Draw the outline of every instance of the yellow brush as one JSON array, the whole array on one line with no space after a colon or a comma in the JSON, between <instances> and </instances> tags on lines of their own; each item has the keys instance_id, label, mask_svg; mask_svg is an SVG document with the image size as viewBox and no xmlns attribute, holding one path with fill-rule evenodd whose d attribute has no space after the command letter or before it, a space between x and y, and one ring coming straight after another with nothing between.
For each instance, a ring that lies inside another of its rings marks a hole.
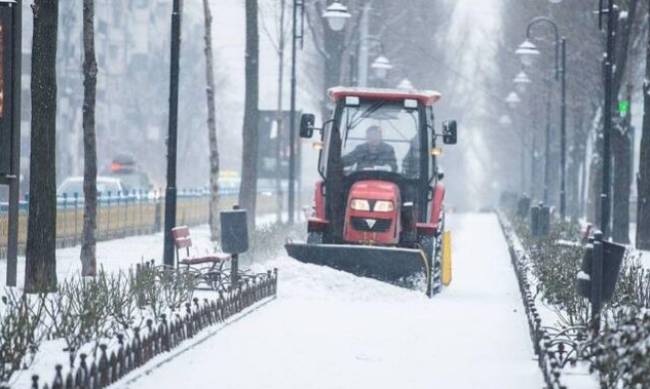
<instances>
[{"instance_id":1,"label":"yellow brush","mask_svg":"<svg viewBox=\"0 0 650 389\"><path fill-rule=\"evenodd\" d=\"M452 268L451 245L451 232L446 230L443 234L442 250L443 248L442 257L442 282L444 286L448 286L451 282L452 278Z\"/></svg>"}]
</instances>

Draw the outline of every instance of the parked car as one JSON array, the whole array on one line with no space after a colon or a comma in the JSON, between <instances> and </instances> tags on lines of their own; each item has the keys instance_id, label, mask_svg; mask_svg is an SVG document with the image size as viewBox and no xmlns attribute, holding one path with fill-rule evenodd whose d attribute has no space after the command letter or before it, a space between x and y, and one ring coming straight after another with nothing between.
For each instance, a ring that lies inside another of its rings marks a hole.
<instances>
[{"instance_id":1,"label":"parked car","mask_svg":"<svg viewBox=\"0 0 650 389\"><path fill-rule=\"evenodd\" d=\"M79 176L67 177L57 190L57 197L61 199L66 196L69 199L73 199L76 193L81 200L84 196L83 183L83 177ZM119 179L110 177L98 176L97 179L97 187L98 195L105 196L110 192L112 196L122 196L124 192L124 187L122 183Z\"/></svg>"},{"instance_id":2,"label":"parked car","mask_svg":"<svg viewBox=\"0 0 650 389\"><path fill-rule=\"evenodd\" d=\"M147 192L153 189L149 176L138 168L135 160L132 156L125 154L115 156L111 163L110 170L106 172L106 176L116 178L120 180L124 189L129 193L134 191L138 192L142 191Z\"/></svg>"}]
</instances>

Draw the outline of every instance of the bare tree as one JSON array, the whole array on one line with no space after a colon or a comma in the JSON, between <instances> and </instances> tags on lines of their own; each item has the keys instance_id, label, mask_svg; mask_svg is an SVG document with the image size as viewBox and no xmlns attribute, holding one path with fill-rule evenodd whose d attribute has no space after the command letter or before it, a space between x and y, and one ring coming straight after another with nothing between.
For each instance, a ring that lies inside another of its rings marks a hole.
<instances>
[{"instance_id":1,"label":"bare tree","mask_svg":"<svg viewBox=\"0 0 650 389\"><path fill-rule=\"evenodd\" d=\"M259 87L259 56L258 7L257 0L246 0L246 43L245 66L245 99L243 129L242 175L239 196L239 202L242 207L248 210L248 221L249 227L254 227L255 223L256 200L257 194L257 171L258 149L258 109Z\"/></svg>"},{"instance_id":2,"label":"bare tree","mask_svg":"<svg viewBox=\"0 0 650 389\"><path fill-rule=\"evenodd\" d=\"M96 240L95 233L97 222L97 158L95 124L95 115L97 72L97 65L95 56L94 37L94 0L83 0L83 34L84 56L83 70L84 78L84 96L82 124L83 130L84 162L84 212L81 253L82 275L87 276L95 276L97 267L96 262Z\"/></svg>"},{"instance_id":3,"label":"bare tree","mask_svg":"<svg viewBox=\"0 0 650 389\"><path fill-rule=\"evenodd\" d=\"M209 149L210 173L210 192L209 219L211 238L212 241L217 241L219 234L218 228L219 222L218 218L219 212L219 172L220 168L219 163L219 155L217 137L215 106L215 91L214 68L211 28L212 22L212 16L208 0L203 0L204 11L205 31L204 39L205 41L205 47L204 51L206 58L206 79L207 111L208 115L207 122Z\"/></svg>"},{"instance_id":4,"label":"bare tree","mask_svg":"<svg viewBox=\"0 0 650 389\"><path fill-rule=\"evenodd\" d=\"M645 81L643 87L644 104L643 125L642 129L641 148L638 179L638 207L637 220L636 243L637 248L646 250L650 249L650 31L647 35ZM646 18L646 24L650 24L650 5L649 3Z\"/></svg>"},{"instance_id":5,"label":"bare tree","mask_svg":"<svg viewBox=\"0 0 650 389\"><path fill-rule=\"evenodd\" d=\"M55 156L56 144L56 111L57 101L56 64L58 18L58 1L50 0L35 0L33 6L34 27L32 44L31 83L32 109L31 135L30 192L28 230L26 250L25 292L45 291L52 291L56 289L56 162Z\"/></svg>"}]
</instances>

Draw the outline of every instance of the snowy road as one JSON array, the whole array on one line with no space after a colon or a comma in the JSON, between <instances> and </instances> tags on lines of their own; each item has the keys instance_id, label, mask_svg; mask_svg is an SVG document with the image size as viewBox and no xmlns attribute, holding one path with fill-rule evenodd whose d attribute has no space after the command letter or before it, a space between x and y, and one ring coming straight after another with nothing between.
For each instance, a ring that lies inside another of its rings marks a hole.
<instances>
[{"instance_id":1,"label":"snowy road","mask_svg":"<svg viewBox=\"0 0 650 389\"><path fill-rule=\"evenodd\" d=\"M539 388L544 385L534 359L526 323L506 245L495 216L490 214L450 215L449 225L454 235L454 282L432 301L417 292L402 289L372 280L359 278L330 269L304 264L282 257L266 265L279 267L281 276L278 299L189 351L130 383L133 388L217 387L222 388L523 388Z\"/></svg>"}]
</instances>

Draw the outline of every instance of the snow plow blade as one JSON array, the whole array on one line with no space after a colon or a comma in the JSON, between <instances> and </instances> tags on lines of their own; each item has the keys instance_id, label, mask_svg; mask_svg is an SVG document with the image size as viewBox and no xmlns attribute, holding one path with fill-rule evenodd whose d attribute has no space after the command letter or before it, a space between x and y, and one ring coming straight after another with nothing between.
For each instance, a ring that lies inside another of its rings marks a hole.
<instances>
[{"instance_id":1,"label":"snow plow blade","mask_svg":"<svg viewBox=\"0 0 650 389\"><path fill-rule=\"evenodd\" d=\"M287 243L285 247L289 256L302 262L326 266L360 276L373 278L383 281L391 282L420 273L429 277L428 263L422 250L416 249L354 245L320 244Z\"/></svg>"}]
</instances>

